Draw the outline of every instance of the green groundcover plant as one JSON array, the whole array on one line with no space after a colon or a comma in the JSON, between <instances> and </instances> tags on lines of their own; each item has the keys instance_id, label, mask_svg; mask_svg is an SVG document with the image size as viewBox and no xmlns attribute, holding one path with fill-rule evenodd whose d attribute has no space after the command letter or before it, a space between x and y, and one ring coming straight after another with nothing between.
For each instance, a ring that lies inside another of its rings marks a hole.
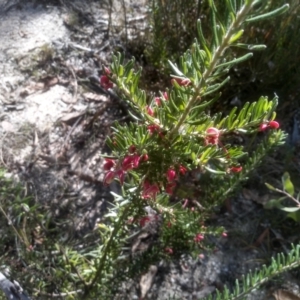
<instances>
[{"instance_id":1,"label":"green groundcover plant","mask_svg":"<svg viewBox=\"0 0 300 300\"><path fill-rule=\"evenodd\" d=\"M275 121L277 98L270 100L262 96L255 102L246 104L238 110L235 106L230 112L211 113L210 108L213 103L221 99L220 89L231 79L225 76L231 67L252 57L252 51L264 50L265 45L248 45L241 42L245 26L253 22L280 15L288 9L287 4L271 12L260 14L265 8L264 1L240 1L228 0L221 15L213 1L208 1L212 16L212 37L209 41L203 36L201 22L197 23L198 35L190 49L181 57L179 66L169 61L173 74L170 76L171 88L163 91L158 95L149 95L138 87L141 70L134 71L134 61L125 62L121 54L114 56L111 66L104 68L100 81L103 87L108 89L113 88L130 107L129 112L134 121L124 125L116 123L113 127L113 135L106 140L113 154L105 159L104 168L106 172L104 179L105 184L109 184L114 180L118 180L122 188L122 195L115 195L115 206L108 215L111 219L111 225L100 224L103 236L103 248L108 254L101 256L97 273L93 280L94 284L106 273L114 274L115 270L114 264L106 258L112 258L110 251L114 253L115 259L119 260L122 253L122 246L136 224L143 228L150 224L159 228L160 241L158 245L159 251L171 254L183 248L191 250L205 242L205 234L226 234L222 228L206 228L204 223L213 209L232 193L238 186L261 161L268 151L284 142L285 136L279 128L279 123ZM236 58L231 50L232 46L244 49L244 54ZM144 212L147 207L148 214Z\"/></svg>"},{"instance_id":2,"label":"green groundcover plant","mask_svg":"<svg viewBox=\"0 0 300 300\"><path fill-rule=\"evenodd\" d=\"M113 127L113 134L106 139L112 153L104 158L104 183L108 185L117 179L122 189L121 195L114 194L114 200L102 223L98 225L100 239L92 246L82 248L63 245L57 241L48 253L59 253L50 261L52 266L48 268L64 296L69 299L115 299L121 283L141 275L152 264L163 258L174 257L184 252L201 255L202 249L209 247L206 235L217 235L226 237L226 229L208 227L205 223L217 206L230 196L260 163L267 153L284 142L286 137L276 119L277 96L270 100L262 96L255 102L216 113L211 112L212 104L222 100L221 89L229 80L228 71L239 63L251 58L253 51L262 51L266 46L242 43L244 29L254 22L277 16L288 10L288 4L266 13L267 2L255 0L226 0L222 6L222 13L213 0L208 0L211 14L211 38L203 37L201 21L197 22L197 36L191 48L183 54L178 65L171 62L170 86L156 95L148 94L139 88L140 70L134 70L134 60L126 61L121 54L116 54L111 65L103 68L100 84L107 89L113 89L123 101L127 102L132 121L125 124L116 122ZM247 293L278 273L298 265L300 247L296 246L287 257L280 255L272 261L272 265L247 276L242 283L238 283L232 295L226 288L223 294L217 295L218 299L242 299ZM47 252L29 251L26 244L27 259L37 258L42 262ZM46 280L35 289L36 295L42 295L41 291L47 287ZM239 57L232 51L232 47L241 49Z\"/></svg>"}]
</instances>

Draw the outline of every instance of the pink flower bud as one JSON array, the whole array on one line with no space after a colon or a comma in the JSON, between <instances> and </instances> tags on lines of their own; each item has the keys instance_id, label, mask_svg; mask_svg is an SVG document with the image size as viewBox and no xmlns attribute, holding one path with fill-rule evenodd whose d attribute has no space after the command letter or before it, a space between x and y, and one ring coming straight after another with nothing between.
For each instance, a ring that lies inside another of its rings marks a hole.
<instances>
[{"instance_id":1,"label":"pink flower bud","mask_svg":"<svg viewBox=\"0 0 300 300\"><path fill-rule=\"evenodd\" d=\"M173 254L173 249L169 247L166 247L165 250L165 252L171 255Z\"/></svg>"},{"instance_id":2,"label":"pink flower bud","mask_svg":"<svg viewBox=\"0 0 300 300\"><path fill-rule=\"evenodd\" d=\"M222 237L226 238L227 237L227 233L225 232L223 232L222 235Z\"/></svg>"},{"instance_id":3,"label":"pink flower bud","mask_svg":"<svg viewBox=\"0 0 300 300\"><path fill-rule=\"evenodd\" d=\"M172 85L174 85L176 81L180 86L184 86L186 87L190 85L191 83L191 81L190 80L186 78L186 79L177 78L173 78L171 81Z\"/></svg>"},{"instance_id":4,"label":"pink flower bud","mask_svg":"<svg viewBox=\"0 0 300 300\"><path fill-rule=\"evenodd\" d=\"M147 113L151 116L154 116L154 112L152 108L148 106L146 108Z\"/></svg>"},{"instance_id":5,"label":"pink flower bud","mask_svg":"<svg viewBox=\"0 0 300 300\"><path fill-rule=\"evenodd\" d=\"M176 171L174 169L170 169L166 172L168 173L166 174L168 182L173 182L176 178L177 174L176 176Z\"/></svg>"},{"instance_id":6,"label":"pink flower bud","mask_svg":"<svg viewBox=\"0 0 300 300\"><path fill-rule=\"evenodd\" d=\"M276 121L270 121L268 125L269 125L270 128L274 129L278 129L280 126L278 122Z\"/></svg>"},{"instance_id":7,"label":"pink flower bud","mask_svg":"<svg viewBox=\"0 0 300 300\"><path fill-rule=\"evenodd\" d=\"M164 92L163 95L164 99L167 100L169 99L167 92Z\"/></svg>"},{"instance_id":8,"label":"pink flower bud","mask_svg":"<svg viewBox=\"0 0 300 300\"><path fill-rule=\"evenodd\" d=\"M217 128L211 127L207 129L206 132L207 134L213 137L218 137L220 132Z\"/></svg>"},{"instance_id":9,"label":"pink flower bud","mask_svg":"<svg viewBox=\"0 0 300 300\"><path fill-rule=\"evenodd\" d=\"M104 71L106 75L110 75L111 72L109 68L108 67L104 67Z\"/></svg>"},{"instance_id":10,"label":"pink flower bud","mask_svg":"<svg viewBox=\"0 0 300 300\"><path fill-rule=\"evenodd\" d=\"M261 123L263 124L260 124L259 129L260 132L265 131L268 127L269 126L265 123Z\"/></svg>"},{"instance_id":11,"label":"pink flower bud","mask_svg":"<svg viewBox=\"0 0 300 300\"><path fill-rule=\"evenodd\" d=\"M231 166L230 171L234 173L238 173L242 171L242 166L238 166L240 167L232 167Z\"/></svg>"},{"instance_id":12,"label":"pink flower bud","mask_svg":"<svg viewBox=\"0 0 300 300\"><path fill-rule=\"evenodd\" d=\"M160 106L161 104L161 99L159 97L155 97L155 102L157 106Z\"/></svg>"},{"instance_id":13,"label":"pink flower bud","mask_svg":"<svg viewBox=\"0 0 300 300\"><path fill-rule=\"evenodd\" d=\"M197 243L202 242L200 241L204 240L204 235L203 235L199 233L200 234L198 234L194 237L194 241Z\"/></svg>"}]
</instances>

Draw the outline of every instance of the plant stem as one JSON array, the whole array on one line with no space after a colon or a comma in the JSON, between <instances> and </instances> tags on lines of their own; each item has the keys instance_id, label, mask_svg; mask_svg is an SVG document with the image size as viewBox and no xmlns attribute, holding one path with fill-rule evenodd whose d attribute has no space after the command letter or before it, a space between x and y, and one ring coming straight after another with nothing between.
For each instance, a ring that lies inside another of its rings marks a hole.
<instances>
[{"instance_id":1,"label":"plant stem","mask_svg":"<svg viewBox=\"0 0 300 300\"><path fill-rule=\"evenodd\" d=\"M252 0L245 4L237 14L235 19L228 29L226 34L223 38L221 44L213 54L209 67L203 74L202 78L200 82L196 88L193 95L188 102L184 112L181 116L178 122L174 128L169 133L170 137L179 130L180 126L183 124L197 100L199 99L201 90L205 85L207 80L212 74L219 60L223 55L224 51L230 46L229 42L231 38L234 33L241 25L247 15L252 8L254 0Z\"/></svg>"},{"instance_id":2,"label":"plant stem","mask_svg":"<svg viewBox=\"0 0 300 300\"><path fill-rule=\"evenodd\" d=\"M125 208L119 217L117 222L113 225L113 229L104 248L98 264L96 273L93 278L91 282L87 284L85 289L84 296L85 298L89 295L98 279L103 277L105 277L100 275L102 275L105 268L108 255L111 253L112 244L114 239L116 235L120 229L124 224L124 220L128 214L128 211L129 213L131 207L130 202Z\"/></svg>"}]
</instances>

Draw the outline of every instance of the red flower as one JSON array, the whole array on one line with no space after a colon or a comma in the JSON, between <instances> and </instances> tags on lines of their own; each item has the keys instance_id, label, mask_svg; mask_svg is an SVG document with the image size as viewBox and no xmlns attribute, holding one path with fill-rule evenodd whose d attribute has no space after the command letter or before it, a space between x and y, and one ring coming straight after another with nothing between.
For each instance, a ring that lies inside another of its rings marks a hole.
<instances>
[{"instance_id":1,"label":"red flower","mask_svg":"<svg viewBox=\"0 0 300 300\"><path fill-rule=\"evenodd\" d=\"M217 145L218 143L219 138L220 134L220 132L217 128L211 127L206 130L207 137L206 135L205 141L206 145L209 144Z\"/></svg>"},{"instance_id":2,"label":"red flower","mask_svg":"<svg viewBox=\"0 0 300 300\"><path fill-rule=\"evenodd\" d=\"M147 112L150 116L154 116L154 112L152 108L148 106L146 106L146 110Z\"/></svg>"},{"instance_id":3,"label":"red flower","mask_svg":"<svg viewBox=\"0 0 300 300\"><path fill-rule=\"evenodd\" d=\"M143 188L142 197L146 199L147 198L156 198L157 193L161 192L160 191L159 188L157 184L151 184L146 180L145 179L143 186Z\"/></svg>"},{"instance_id":4,"label":"red flower","mask_svg":"<svg viewBox=\"0 0 300 300\"><path fill-rule=\"evenodd\" d=\"M240 167L232 167L231 166L230 171L234 173L238 173L242 171L242 166L238 166Z\"/></svg>"},{"instance_id":5,"label":"red flower","mask_svg":"<svg viewBox=\"0 0 300 300\"><path fill-rule=\"evenodd\" d=\"M271 129L278 129L280 125L279 124L277 121L270 121L269 124L268 124Z\"/></svg>"},{"instance_id":6,"label":"red flower","mask_svg":"<svg viewBox=\"0 0 300 300\"><path fill-rule=\"evenodd\" d=\"M168 183L165 188L166 193L170 194L168 195L173 195L173 191L176 186L176 183L174 182L172 183Z\"/></svg>"},{"instance_id":7,"label":"red flower","mask_svg":"<svg viewBox=\"0 0 300 300\"><path fill-rule=\"evenodd\" d=\"M164 99L167 100L169 99L167 92L164 92L163 95Z\"/></svg>"},{"instance_id":8,"label":"red flower","mask_svg":"<svg viewBox=\"0 0 300 300\"><path fill-rule=\"evenodd\" d=\"M191 81L190 80L186 78L186 79L177 78L173 78L171 81L172 85L174 85L176 81L180 86L184 86L186 87L190 85L191 83Z\"/></svg>"},{"instance_id":9,"label":"red flower","mask_svg":"<svg viewBox=\"0 0 300 300\"><path fill-rule=\"evenodd\" d=\"M173 169L168 169L167 173L166 174L168 182L172 182L176 179L177 175L175 170Z\"/></svg>"},{"instance_id":10,"label":"red flower","mask_svg":"<svg viewBox=\"0 0 300 300\"><path fill-rule=\"evenodd\" d=\"M138 168L140 160L140 156L137 154L133 154L135 155L127 156L125 157L123 161L122 166L123 171L127 171L136 168Z\"/></svg>"},{"instance_id":11,"label":"red flower","mask_svg":"<svg viewBox=\"0 0 300 300\"><path fill-rule=\"evenodd\" d=\"M111 168L115 166L115 161L111 159L105 158L105 162L103 166L104 170L109 171L107 170L111 170Z\"/></svg>"},{"instance_id":12,"label":"red flower","mask_svg":"<svg viewBox=\"0 0 300 300\"><path fill-rule=\"evenodd\" d=\"M116 174L117 173L113 171L109 171L105 174L104 179L104 183L105 185L109 185L114 179Z\"/></svg>"},{"instance_id":13,"label":"red flower","mask_svg":"<svg viewBox=\"0 0 300 300\"><path fill-rule=\"evenodd\" d=\"M120 182L120 183L122 186L124 182L125 172L123 170L119 170L116 172L119 178Z\"/></svg>"},{"instance_id":14,"label":"red flower","mask_svg":"<svg viewBox=\"0 0 300 300\"><path fill-rule=\"evenodd\" d=\"M129 153L134 153L136 150L136 146L135 145L131 145L128 149Z\"/></svg>"},{"instance_id":15,"label":"red flower","mask_svg":"<svg viewBox=\"0 0 300 300\"><path fill-rule=\"evenodd\" d=\"M187 168L183 167L185 166L180 165L179 168L179 172L182 176L183 175L187 172Z\"/></svg>"},{"instance_id":16,"label":"red flower","mask_svg":"<svg viewBox=\"0 0 300 300\"><path fill-rule=\"evenodd\" d=\"M100 78L100 83L103 88L107 90L108 90L108 89L113 87L113 83L110 80L107 75L102 75Z\"/></svg>"},{"instance_id":17,"label":"red flower","mask_svg":"<svg viewBox=\"0 0 300 300\"><path fill-rule=\"evenodd\" d=\"M144 161L148 161L149 157L148 154L144 154L141 156L141 160Z\"/></svg>"},{"instance_id":18,"label":"red flower","mask_svg":"<svg viewBox=\"0 0 300 300\"><path fill-rule=\"evenodd\" d=\"M160 131L160 127L159 126L154 124L155 125L149 125L147 128L150 134L153 134L155 132L159 132Z\"/></svg>"},{"instance_id":19,"label":"red flower","mask_svg":"<svg viewBox=\"0 0 300 300\"><path fill-rule=\"evenodd\" d=\"M199 233L200 234L198 234L194 237L194 241L197 243L198 243L204 239L204 235L203 235Z\"/></svg>"}]
</instances>

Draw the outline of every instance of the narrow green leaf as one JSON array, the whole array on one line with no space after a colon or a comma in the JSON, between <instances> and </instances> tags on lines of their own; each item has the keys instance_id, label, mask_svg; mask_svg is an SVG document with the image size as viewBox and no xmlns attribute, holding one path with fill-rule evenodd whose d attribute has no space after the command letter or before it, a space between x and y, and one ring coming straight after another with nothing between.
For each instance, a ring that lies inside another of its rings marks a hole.
<instances>
[{"instance_id":1,"label":"narrow green leaf","mask_svg":"<svg viewBox=\"0 0 300 300\"><path fill-rule=\"evenodd\" d=\"M229 43L230 44L234 43L236 41L243 35L244 31L245 30L241 30L239 31L230 38Z\"/></svg>"},{"instance_id":2,"label":"narrow green leaf","mask_svg":"<svg viewBox=\"0 0 300 300\"><path fill-rule=\"evenodd\" d=\"M296 222L300 222L300 210L294 212L290 212L289 214L286 215L290 218L291 218Z\"/></svg>"},{"instance_id":3,"label":"narrow green leaf","mask_svg":"<svg viewBox=\"0 0 300 300\"><path fill-rule=\"evenodd\" d=\"M230 78L230 76L229 76L226 78L220 83L209 87L205 93L201 95L204 96L205 96L213 93L217 91L221 88L227 83L229 82Z\"/></svg>"},{"instance_id":4,"label":"narrow green leaf","mask_svg":"<svg viewBox=\"0 0 300 300\"><path fill-rule=\"evenodd\" d=\"M198 19L197 24L197 30L199 39L201 44L207 55L209 59L209 63L211 61L212 55L207 46L206 41L203 34L202 30L201 23L200 19Z\"/></svg>"},{"instance_id":5,"label":"narrow green leaf","mask_svg":"<svg viewBox=\"0 0 300 300\"><path fill-rule=\"evenodd\" d=\"M286 4L281 7L265 14L264 14L247 19L246 19L245 23L246 22L250 23L248 22L261 21L270 18L278 16L286 12L289 8L289 4Z\"/></svg>"},{"instance_id":6,"label":"narrow green leaf","mask_svg":"<svg viewBox=\"0 0 300 300\"><path fill-rule=\"evenodd\" d=\"M220 64L217 67L216 65L216 69L222 67L228 66L232 66L241 62L245 61L253 56L253 53L248 53L243 56L233 60L232 61Z\"/></svg>"},{"instance_id":7,"label":"narrow green leaf","mask_svg":"<svg viewBox=\"0 0 300 300\"><path fill-rule=\"evenodd\" d=\"M290 179L290 176L288 172L285 172L282 177L282 182L284 190L292 196L294 195L294 187Z\"/></svg>"},{"instance_id":8,"label":"narrow green leaf","mask_svg":"<svg viewBox=\"0 0 300 300\"><path fill-rule=\"evenodd\" d=\"M280 208L280 209L286 212L295 212L299 210L300 210L300 207L284 207Z\"/></svg>"},{"instance_id":9,"label":"narrow green leaf","mask_svg":"<svg viewBox=\"0 0 300 300\"><path fill-rule=\"evenodd\" d=\"M235 16L236 14L236 3L234 3L234 2L230 0L226 0L226 3L229 11Z\"/></svg>"},{"instance_id":10,"label":"narrow green leaf","mask_svg":"<svg viewBox=\"0 0 300 300\"><path fill-rule=\"evenodd\" d=\"M269 190L276 191L276 188L271 185L272 184L266 183L265 184Z\"/></svg>"},{"instance_id":11,"label":"narrow green leaf","mask_svg":"<svg viewBox=\"0 0 300 300\"><path fill-rule=\"evenodd\" d=\"M208 171L212 173L221 175L225 175L227 173L225 171L217 170L211 168L207 166L204 166L204 168Z\"/></svg>"},{"instance_id":12,"label":"narrow green leaf","mask_svg":"<svg viewBox=\"0 0 300 300\"><path fill-rule=\"evenodd\" d=\"M186 76L178 69L178 67L169 60L168 61L168 62L171 67L175 73L179 76L184 76L182 77Z\"/></svg>"}]
</instances>

